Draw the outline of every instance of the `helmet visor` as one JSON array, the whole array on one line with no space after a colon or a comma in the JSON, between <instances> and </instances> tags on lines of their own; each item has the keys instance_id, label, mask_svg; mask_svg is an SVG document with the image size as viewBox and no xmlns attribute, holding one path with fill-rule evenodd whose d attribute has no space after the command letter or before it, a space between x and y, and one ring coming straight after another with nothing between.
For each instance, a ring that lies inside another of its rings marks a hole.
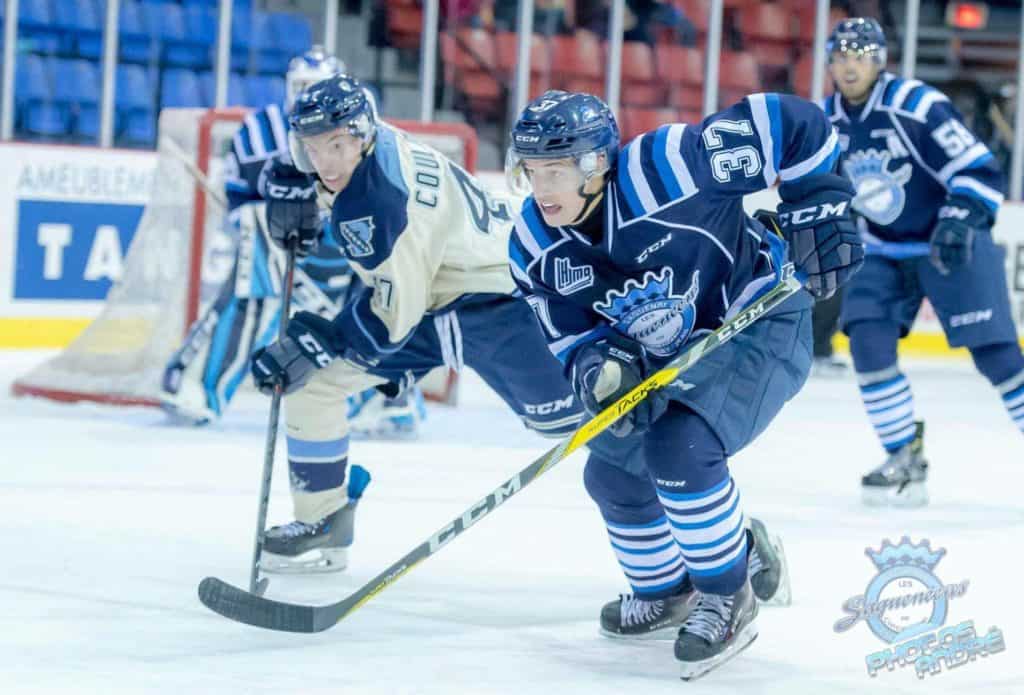
<instances>
[{"instance_id":1,"label":"helmet visor","mask_svg":"<svg viewBox=\"0 0 1024 695\"><path fill-rule=\"evenodd\" d=\"M605 173L609 169L597 152L588 152L580 156L553 158L524 157L509 147L506 157L505 171L508 187L514 194L522 196L533 194L556 194L579 191L593 175Z\"/></svg>"}]
</instances>

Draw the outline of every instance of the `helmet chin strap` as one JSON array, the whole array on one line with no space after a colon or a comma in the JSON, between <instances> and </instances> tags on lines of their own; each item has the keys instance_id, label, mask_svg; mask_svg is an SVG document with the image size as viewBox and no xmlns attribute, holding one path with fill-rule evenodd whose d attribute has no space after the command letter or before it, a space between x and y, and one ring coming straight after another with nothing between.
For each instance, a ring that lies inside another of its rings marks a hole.
<instances>
[{"instance_id":1,"label":"helmet chin strap","mask_svg":"<svg viewBox=\"0 0 1024 695\"><path fill-rule=\"evenodd\" d=\"M589 194L584 191L588 182L589 184L590 176L583 183L578 190L578 194L585 200L584 205L578 217L570 223L570 226L578 226L590 216L602 200L605 192L605 187L603 186L595 193Z\"/></svg>"}]
</instances>

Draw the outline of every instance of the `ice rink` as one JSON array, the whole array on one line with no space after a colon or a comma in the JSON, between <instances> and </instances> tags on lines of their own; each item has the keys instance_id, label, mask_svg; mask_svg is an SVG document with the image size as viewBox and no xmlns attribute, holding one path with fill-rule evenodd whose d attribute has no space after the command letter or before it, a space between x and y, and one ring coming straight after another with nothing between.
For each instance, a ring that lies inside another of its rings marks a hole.
<instances>
[{"instance_id":1,"label":"ice rink","mask_svg":"<svg viewBox=\"0 0 1024 695\"><path fill-rule=\"evenodd\" d=\"M1024 694L1024 603L1020 594L1024 551L1024 437L1014 429L992 388L964 362L907 364L919 412L927 421L926 453L932 464L930 507L914 511L869 511L859 505L858 475L880 462L880 449L861 409L854 380L812 381L760 440L731 463L749 513L759 516L786 541L795 598L792 607L762 609L759 639L740 657L695 683L680 682L670 642L621 643L598 636L597 617L601 605L626 589L595 509L582 487L582 456L569 459L334 628L317 636L276 633L236 624L206 610L196 599L196 583L209 574L246 585L268 402L255 394L244 396L223 422L205 429L170 428L161 413L10 399L8 383L48 353L0 351L0 557L0 693L542 693L715 694L970 693ZM476 379L467 378L460 409L432 408L421 440L401 443L357 442L351 458L375 476L360 508L349 570L345 574L272 579L267 596L311 603L330 603L359 586L550 446L525 430ZM864 550L906 534L948 551L934 571L946 584L970 579L967 595L951 601L948 625L972 619L980 633L996 625L1005 635L1006 651L919 681L911 667L869 678L863 657L886 646L862 623L839 635L832 630L844 600L863 591L876 572ZM276 466L269 520L275 524L291 518L283 444Z\"/></svg>"}]
</instances>

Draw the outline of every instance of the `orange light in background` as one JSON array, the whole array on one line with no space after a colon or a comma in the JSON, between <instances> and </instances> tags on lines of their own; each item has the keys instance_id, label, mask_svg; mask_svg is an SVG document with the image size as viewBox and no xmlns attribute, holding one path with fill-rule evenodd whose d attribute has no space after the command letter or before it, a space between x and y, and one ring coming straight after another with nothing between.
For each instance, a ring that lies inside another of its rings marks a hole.
<instances>
[{"instance_id":1,"label":"orange light in background","mask_svg":"<svg viewBox=\"0 0 1024 695\"><path fill-rule=\"evenodd\" d=\"M988 7L985 3L954 2L947 5L946 18L947 24L958 29L978 30L986 28L988 17Z\"/></svg>"}]
</instances>

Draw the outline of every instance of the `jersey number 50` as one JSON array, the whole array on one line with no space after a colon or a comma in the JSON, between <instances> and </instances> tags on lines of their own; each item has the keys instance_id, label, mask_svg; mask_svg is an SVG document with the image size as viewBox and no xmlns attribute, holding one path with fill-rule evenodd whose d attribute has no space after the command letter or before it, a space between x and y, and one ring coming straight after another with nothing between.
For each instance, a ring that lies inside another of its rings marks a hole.
<instances>
[{"instance_id":1,"label":"jersey number 50","mask_svg":"<svg viewBox=\"0 0 1024 695\"><path fill-rule=\"evenodd\" d=\"M762 167L760 154L756 148L749 144L723 150L724 142L721 133L733 134L751 138L754 134L750 121L734 121L721 119L712 123L705 128L702 134L707 149L712 152L710 159L712 173L716 180L722 183L729 183L735 173L740 172L746 178L754 177L761 173Z\"/></svg>"}]
</instances>

